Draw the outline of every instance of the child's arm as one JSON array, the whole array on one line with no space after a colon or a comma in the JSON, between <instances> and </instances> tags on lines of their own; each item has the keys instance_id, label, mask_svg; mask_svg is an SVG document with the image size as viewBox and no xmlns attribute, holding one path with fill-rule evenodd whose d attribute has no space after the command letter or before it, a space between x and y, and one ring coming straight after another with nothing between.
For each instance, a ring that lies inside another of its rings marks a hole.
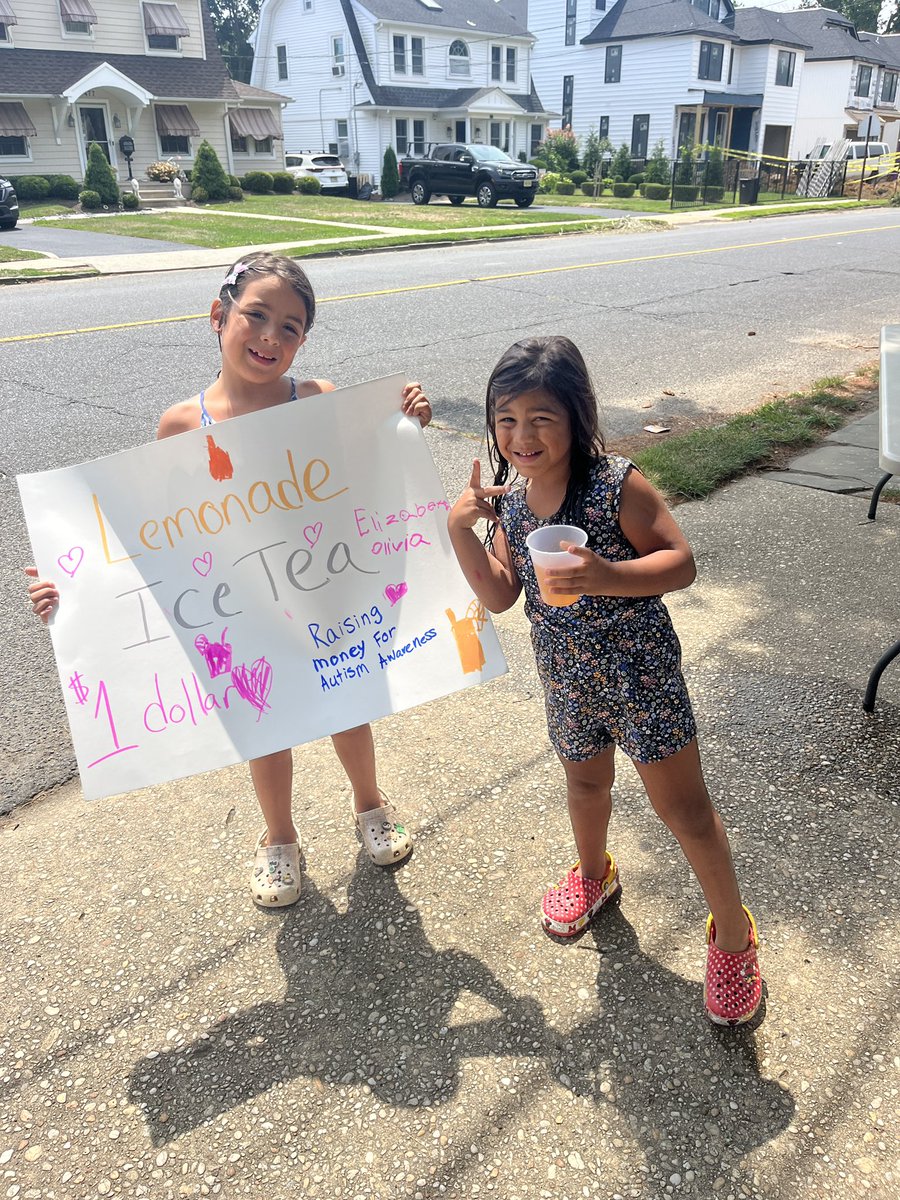
<instances>
[{"instance_id":1,"label":"child's arm","mask_svg":"<svg viewBox=\"0 0 900 1200\"><path fill-rule=\"evenodd\" d=\"M34 565L24 568L25 574L34 580L28 587L33 612L46 624L59 602L59 593L55 585L50 581L38 579L37 569Z\"/></svg>"},{"instance_id":2,"label":"child's arm","mask_svg":"<svg viewBox=\"0 0 900 1200\"><path fill-rule=\"evenodd\" d=\"M655 596L688 587L697 576L693 555L688 543L660 495L638 470L630 470L623 483L620 502L619 525L639 556L633 560L610 562L587 548L565 547L583 561L577 568L547 572L554 585L550 591L568 594L578 591L585 595L641 597Z\"/></svg>"},{"instance_id":3,"label":"child's arm","mask_svg":"<svg viewBox=\"0 0 900 1200\"><path fill-rule=\"evenodd\" d=\"M481 518L497 523L497 514L487 498L506 493L509 487L481 487L479 461L475 459L468 486L454 505L448 517L448 529L453 547L463 573L476 595L491 612L503 612L514 604L521 590L521 583L512 564L508 543L502 528L497 524L492 547L493 553L489 553L474 531L474 527Z\"/></svg>"},{"instance_id":4,"label":"child's arm","mask_svg":"<svg viewBox=\"0 0 900 1200\"><path fill-rule=\"evenodd\" d=\"M408 416L417 418L424 429L432 419L432 409L429 401L423 392L418 382L410 382L403 388L403 400L402 411Z\"/></svg>"}]
</instances>

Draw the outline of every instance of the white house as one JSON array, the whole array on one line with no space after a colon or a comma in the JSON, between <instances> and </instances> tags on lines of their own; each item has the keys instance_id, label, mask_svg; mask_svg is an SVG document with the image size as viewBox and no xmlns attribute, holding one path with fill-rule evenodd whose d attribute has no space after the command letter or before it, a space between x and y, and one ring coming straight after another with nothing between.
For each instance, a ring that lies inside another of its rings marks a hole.
<instances>
[{"instance_id":1,"label":"white house","mask_svg":"<svg viewBox=\"0 0 900 1200\"><path fill-rule=\"evenodd\" d=\"M531 154L543 137L553 113L544 110L531 79L533 39L514 0L496 4L495 0L263 0L256 34L252 84L293 96L283 115L287 151L324 150L339 154L352 172L379 180L386 148L391 145L398 155L422 152L427 143L448 140L485 142L498 146L515 157Z\"/></svg>"},{"instance_id":2,"label":"white house","mask_svg":"<svg viewBox=\"0 0 900 1200\"><path fill-rule=\"evenodd\" d=\"M190 171L199 142L209 140L229 173L240 174L251 168L281 169L284 161L280 113L285 97L237 87L231 80L217 47L206 0L0 0L0 173L13 176L63 174L82 180L90 142L99 143L122 182L128 177L120 138L133 139L132 173L140 180L149 162L176 157Z\"/></svg>"},{"instance_id":3,"label":"white house","mask_svg":"<svg viewBox=\"0 0 900 1200\"><path fill-rule=\"evenodd\" d=\"M532 55L532 72L536 87L548 103L561 106L563 123L583 138L593 127L615 145L628 144L634 158L644 158L660 138L670 155L687 142L715 144L731 149L786 154L796 116L800 78L806 47L802 38L776 20L777 14L761 9L736 9L729 0L567 0L564 21L558 19L558 0L529 0L529 24L538 41Z\"/></svg>"}]
</instances>

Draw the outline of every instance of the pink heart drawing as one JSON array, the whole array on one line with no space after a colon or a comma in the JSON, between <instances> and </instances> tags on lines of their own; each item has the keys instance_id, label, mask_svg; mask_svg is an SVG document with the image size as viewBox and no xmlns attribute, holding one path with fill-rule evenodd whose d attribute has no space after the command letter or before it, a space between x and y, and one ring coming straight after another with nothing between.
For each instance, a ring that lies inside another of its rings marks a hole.
<instances>
[{"instance_id":1,"label":"pink heart drawing","mask_svg":"<svg viewBox=\"0 0 900 1200\"><path fill-rule=\"evenodd\" d=\"M303 535L308 544L311 548L315 546L319 539L323 530L323 526L322 522L316 522L315 524L304 527L303 531Z\"/></svg>"},{"instance_id":2,"label":"pink heart drawing","mask_svg":"<svg viewBox=\"0 0 900 1200\"><path fill-rule=\"evenodd\" d=\"M192 564L195 571L204 578L208 576L212 568L213 560L211 551L207 551L203 556L194 559Z\"/></svg>"},{"instance_id":3,"label":"pink heart drawing","mask_svg":"<svg viewBox=\"0 0 900 1200\"><path fill-rule=\"evenodd\" d=\"M258 711L257 721L270 706L267 701L272 685L272 667L264 657L259 657L249 669L245 664L240 664L231 670L231 679L239 694Z\"/></svg>"},{"instance_id":4,"label":"pink heart drawing","mask_svg":"<svg viewBox=\"0 0 900 1200\"><path fill-rule=\"evenodd\" d=\"M76 546L66 553L60 556L57 561L60 569L73 578L84 558L84 552L83 548Z\"/></svg>"},{"instance_id":5,"label":"pink heart drawing","mask_svg":"<svg viewBox=\"0 0 900 1200\"><path fill-rule=\"evenodd\" d=\"M408 591L408 586L406 582L402 582L397 585L388 585L384 590L384 594L393 607Z\"/></svg>"}]
</instances>

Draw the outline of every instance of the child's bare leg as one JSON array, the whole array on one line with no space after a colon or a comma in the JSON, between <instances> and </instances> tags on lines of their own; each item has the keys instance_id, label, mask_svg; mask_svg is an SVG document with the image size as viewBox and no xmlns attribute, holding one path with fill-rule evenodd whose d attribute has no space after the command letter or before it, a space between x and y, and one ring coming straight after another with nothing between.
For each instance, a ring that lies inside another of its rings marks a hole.
<instances>
[{"instance_id":1,"label":"child's bare leg","mask_svg":"<svg viewBox=\"0 0 900 1200\"><path fill-rule=\"evenodd\" d=\"M356 811L365 812L382 806L383 798L378 789L377 780L374 744L371 726L366 724L332 735L332 742L336 753L351 783Z\"/></svg>"},{"instance_id":2,"label":"child's bare leg","mask_svg":"<svg viewBox=\"0 0 900 1200\"><path fill-rule=\"evenodd\" d=\"M584 878L600 880L606 876L606 840L611 811L611 790L614 780L614 746L610 746L592 759L579 762L561 759L566 773L568 809L580 862L580 873Z\"/></svg>"},{"instance_id":3,"label":"child's bare leg","mask_svg":"<svg viewBox=\"0 0 900 1200\"><path fill-rule=\"evenodd\" d=\"M689 745L665 760L651 764L635 763L654 809L676 837L697 877L715 922L717 947L727 952L738 953L748 946L748 922L741 906L741 899L727 836L719 816L712 804L704 781L697 742L695 738Z\"/></svg>"},{"instance_id":4,"label":"child's bare leg","mask_svg":"<svg viewBox=\"0 0 900 1200\"><path fill-rule=\"evenodd\" d=\"M249 765L252 779L268 832L265 845L288 845L298 840L291 814L293 767L291 750L284 750L250 761Z\"/></svg>"}]
</instances>

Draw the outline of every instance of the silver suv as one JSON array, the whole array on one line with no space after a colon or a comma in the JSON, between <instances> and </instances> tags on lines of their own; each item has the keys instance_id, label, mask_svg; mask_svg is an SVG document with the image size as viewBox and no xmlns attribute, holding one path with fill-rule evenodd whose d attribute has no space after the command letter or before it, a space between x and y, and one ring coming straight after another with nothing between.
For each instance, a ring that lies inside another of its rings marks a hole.
<instances>
[{"instance_id":1,"label":"silver suv","mask_svg":"<svg viewBox=\"0 0 900 1200\"><path fill-rule=\"evenodd\" d=\"M303 152L288 152L285 157L286 171L295 177L309 176L317 179L323 192L337 193L346 191L348 187L348 178L347 173L339 157L330 153L305 151Z\"/></svg>"},{"instance_id":2,"label":"silver suv","mask_svg":"<svg viewBox=\"0 0 900 1200\"><path fill-rule=\"evenodd\" d=\"M0 176L0 230L10 230L16 227L19 217L19 206L16 193L10 181Z\"/></svg>"}]
</instances>

